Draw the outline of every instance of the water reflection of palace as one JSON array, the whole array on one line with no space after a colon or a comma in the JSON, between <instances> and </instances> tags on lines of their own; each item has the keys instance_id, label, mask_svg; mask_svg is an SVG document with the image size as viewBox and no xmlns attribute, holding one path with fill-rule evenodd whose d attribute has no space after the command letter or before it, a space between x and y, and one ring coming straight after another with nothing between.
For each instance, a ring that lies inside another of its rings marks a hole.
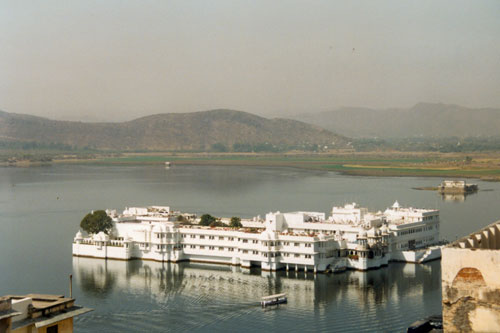
<instances>
[{"instance_id":1,"label":"water reflection of palace","mask_svg":"<svg viewBox=\"0 0 500 333\"><path fill-rule=\"evenodd\" d=\"M73 272L75 280L82 292L91 297L103 297L116 292L127 292L135 294L148 294L159 303L164 303L173 295L181 294L187 297L199 297L203 295L214 298L221 298L233 303L257 304L261 296L277 293L287 293L290 306L296 308L314 308L320 310L334 303L340 304L355 303L360 309L375 308L390 301L398 303L401 297L420 297L440 286L439 260L422 265L398 263L384 269L365 272L349 271L339 274L318 274L290 271L266 272L259 269L243 269L239 267L185 263L165 263L138 260L126 261L105 260L91 258L73 257Z\"/></svg>"},{"instance_id":2,"label":"water reflection of palace","mask_svg":"<svg viewBox=\"0 0 500 333\"><path fill-rule=\"evenodd\" d=\"M476 193L442 193L440 194L443 201L450 202L464 202L469 195L473 195Z\"/></svg>"}]
</instances>

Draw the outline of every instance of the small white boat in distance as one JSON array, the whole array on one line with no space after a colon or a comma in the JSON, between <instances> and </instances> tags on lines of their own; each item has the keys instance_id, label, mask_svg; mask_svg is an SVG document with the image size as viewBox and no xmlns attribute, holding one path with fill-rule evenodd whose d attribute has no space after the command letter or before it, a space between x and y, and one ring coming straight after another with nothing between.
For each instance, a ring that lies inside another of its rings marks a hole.
<instances>
[{"instance_id":1,"label":"small white boat in distance","mask_svg":"<svg viewBox=\"0 0 500 333\"><path fill-rule=\"evenodd\" d=\"M171 162L167 161L166 160L165 165L166 167L170 167L171 166Z\"/></svg>"},{"instance_id":2,"label":"small white boat in distance","mask_svg":"<svg viewBox=\"0 0 500 333\"><path fill-rule=\"evenodd\" d=\"M264 307L265 307L273 305L286 304L287 302L287 298L285 293L280 293L282 294L278 294L266 296L261 298L261 306Z\"/></svg>"}]
</instances>

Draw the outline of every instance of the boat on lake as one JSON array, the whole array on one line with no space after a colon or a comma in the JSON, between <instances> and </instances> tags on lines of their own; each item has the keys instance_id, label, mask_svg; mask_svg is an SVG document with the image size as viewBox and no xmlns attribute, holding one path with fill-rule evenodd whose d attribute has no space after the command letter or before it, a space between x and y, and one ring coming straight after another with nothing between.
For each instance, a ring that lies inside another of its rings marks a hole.
<instances>
[{"instance_id":1,"label":"boat on lake","mask_svg":"<svg viewBox=\"0 0 500 333\"><path fill-rule=\"evenodd\" d=\"M261 305L263 308L269 306L277 305L282 304L286 304L287 302L287 298L285 293L280 293L282 294L277 294L266 296L261 298Z\"/></svg>"}]
</instances>

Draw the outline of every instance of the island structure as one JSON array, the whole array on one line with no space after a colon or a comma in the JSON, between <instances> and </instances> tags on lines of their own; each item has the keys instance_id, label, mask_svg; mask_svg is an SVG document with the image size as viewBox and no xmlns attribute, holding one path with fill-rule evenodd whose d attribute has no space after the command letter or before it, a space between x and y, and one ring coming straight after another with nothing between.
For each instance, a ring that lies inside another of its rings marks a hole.
<instances>
[{"instance_id":1,"label":"island structure","mask_svg":"<svg viewBox=\"0 0 500 333\"><path fill-rule=\"evenodd\" d=\"M476 184L467 184L466 181L450 180L444 180L438 187L438 192L442 194L468 194L473 193L478 191L478 185Z\"/></svg>"},{"instance_id":2,"label":"island structure","mask_svg":"<svg viewBox=\"0 0 500 333\"><path fill-rule=\"evenodd\" d=\"M442 249L439 245L439 210L404 208L397 201L383 212L370 212L354 203L332 208L331 216L326 218L325 213L300 211L287 213L273 212L267 213L264 220L259 217L241 221L242 228L199 226L195 216L174 211L167 206L135 207L126 208L120 215L114 210L105 211L112 219L113 227L109 235L103 232L87 235L79 230L74 238L72 251L74 256L127 260L138 259L171 262L187 261L234 265L246 268L258 266L267 271L275 271L280 269L319 272L339 272L347 269L364 270L379 268L393 261L420 263L440 258Z\"/></svg>"}]
</instances>

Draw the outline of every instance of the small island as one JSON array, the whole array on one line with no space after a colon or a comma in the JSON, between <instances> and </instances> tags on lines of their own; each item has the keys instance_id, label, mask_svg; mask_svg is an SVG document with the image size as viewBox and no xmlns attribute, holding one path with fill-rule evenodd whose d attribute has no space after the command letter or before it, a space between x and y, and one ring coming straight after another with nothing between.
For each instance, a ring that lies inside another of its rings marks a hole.
<instances>
[{"instance_id":1,"label":"small island","mask_svg":"<svg viewBox=\"0 0 500 333\"><path fill-rule=\"evenodd\" d=\"M448 180L444 180L439 186L435 187L418 187L412 188L418 190L424 190L437 191L441 194L471 194L477 192L479 188L477 184L467 184L466 181Z\"/></svg>"},{"instance_id":2,"label":"small island","mask_svg":"<svg viewBox=\"0 0 500 333\"><path fill-rule=\"evenodd\" d=\"M467 184L466 181L444 180L438 187L437 189L439 193L444 194L468 194L473 193L478 191L478 185L476 184Z\"/></svg>"}]
</instances>

